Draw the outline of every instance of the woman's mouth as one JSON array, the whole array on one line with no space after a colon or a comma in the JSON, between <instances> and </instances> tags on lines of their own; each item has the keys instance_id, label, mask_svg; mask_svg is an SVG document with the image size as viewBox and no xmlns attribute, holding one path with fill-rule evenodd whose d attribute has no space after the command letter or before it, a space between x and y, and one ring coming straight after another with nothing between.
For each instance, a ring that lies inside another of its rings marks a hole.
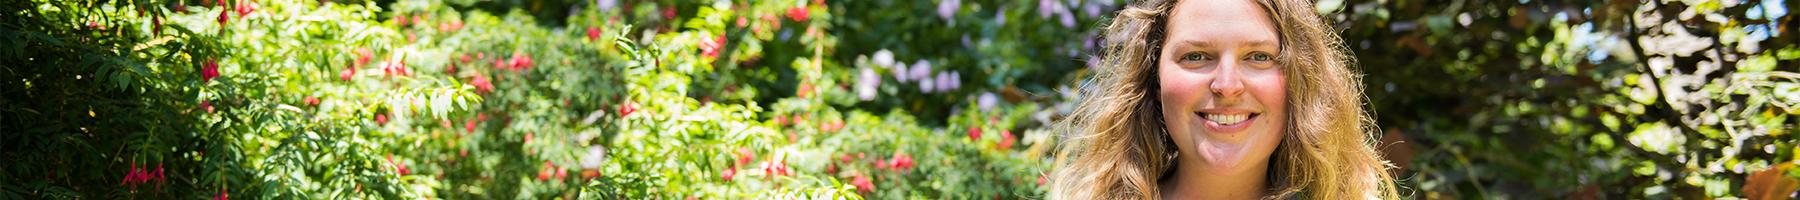
<instances>
[{"instance_id":1,"label":"woman's mouth","mask_svg":"<svg viewBox=\"0 0 1800 200\"><path fill-rule=\"evenodd\" d=\"M1249 127L1260 114L1251 112L1237 112L1229 114L1219 113L1214 113L1198 112L1195 114L1203 119L1203 123L1208 132L1217 133L1232 133L1241 132Z\"/></svg>"}]
</instances>

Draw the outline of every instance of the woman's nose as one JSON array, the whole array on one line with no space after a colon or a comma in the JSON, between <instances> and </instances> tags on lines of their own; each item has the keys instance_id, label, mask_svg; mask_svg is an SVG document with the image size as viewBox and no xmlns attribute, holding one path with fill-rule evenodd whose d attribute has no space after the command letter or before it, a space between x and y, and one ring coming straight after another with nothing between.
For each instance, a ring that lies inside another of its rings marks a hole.
<instances>
[{"instance_id":1,"label":"woman's nose","mask_svg":"<svg viewBox=\"0 0 1800 200\"><path fill-rule=\"evenodd\" d=\"M1209 86L1211 90L1222 98L1232 98L1240 96L1243 91L1244 86L1241 80L1241 76L1238 70L1237 62L1233 59L1223 59L1220 64L1218 70Z\"/></svg>"}]
</instances>

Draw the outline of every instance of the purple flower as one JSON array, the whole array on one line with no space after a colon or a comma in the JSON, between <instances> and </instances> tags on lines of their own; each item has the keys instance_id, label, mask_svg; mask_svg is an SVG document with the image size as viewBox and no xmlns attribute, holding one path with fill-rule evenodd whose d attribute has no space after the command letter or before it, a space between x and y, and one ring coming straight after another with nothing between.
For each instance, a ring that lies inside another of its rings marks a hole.
<instances>
[{"instance_id":1,"label":"purple flower","mask_svg":"<svg viewBox=\"0 0 1800 200\"><path fill-rule=\"evenodd\" d=\"M1084 14L1085 14L1089 17L1099 17L1100 13L1102 9L1100 3L1091 1L1082 5Z\"/></svg>"},{"instance_id":2,"label":"purple flower","mask_svg":"<svg viewBox=\"0 0 1800 200\"><path fill-rule=\"evenodd\" d=\"M911 72L906 64L902 63L896 63L892 71L891 71L894 75L896 80L901 83L905 83L909 82L910 78L913 78L908 76Z\"/></svg>"},{"instance_id":3,"label":"purple flower","mask_svg":"<svg viewBox=\"0 0 1800 200\"><path fill-rule=\"evenodd\" d=\"M880 83L880 76L871 68L862 68L856 87L856 92L859 98L864 101L872 100L876 95L876 89Z\"/></svg>"},{"instance_id":4,"label":"purple flower","mask_svg":"<svg viewBox=\"0 0 1800 200\"><path fill-rule=\"evenodd\" d=\"M617 0L595 0L595 4L599 9L601 11L607 11L613 9L615 6L616 8Z\"/></svg>"},{"instance_id":5,"label":"purple flower","mask_svg":"<svg viewBox=\"0 0 1800 200\"><path fill-rule=\"evenodd\" d=\"M1053 15L1056 10L1054 6L1057 6L1055 0L1038 0L1038 10L1041 18L1049 19L1052 13Z\"/></svg>"},{"instance_id":6,"label":"purple flower","mask_svg":"<svg viewBox=\"0 0 1800 200\"><path fill-rule=\"evenodd\" d=\"M953 81L948 72L938 72L935 79L937 82L936 86L937 86L936 90L946 92L950 91L954 89L954 85Z\"/></svg>"},{"instance_id":7,"label":"purple flower","mask_svg":"<svg viewBox=\"0 0 1800 200\"><path fill-rule=\"evenodd\" d=\"M937 14L942 18L949 21L953 24L954 22L953 16L960 8L960 0L945 0L940 2L937 9Z\"/></svg>"},{"instance_id":8,"label":"purple flower","mask_svg":"<svg viewBox=\"0 0 1800 200\"><path fill-rule=\"evenodd\" d=\"M927 60L918 60L912 65L910 74L906 76L915 80L922 80L931 78L931 74L932 68L931 63Z\"/></svg>"},{"instance_id":9,"label":"purple flower","mask_svg":"<svg viewBox=\"0 0 1800 200\"><path fill-rule=\"evenodd\" d=\"M1006 13L1004 9L1005 8L1002 8L996 13L995 18L995 23L999 26L1003 26L1007 23Z\"/></svg>"},{"instance_id":10,"label":"purple flower","mask_svg":"<svg viewBox=\"0 0 1800 200\"><path fill-rule=\"evenodd\" d=\"M996 95L991 92L984 92L977 98L977 104L982 112L989 112L993 110L997 103L997 99Z\"/></svg>"},{"instance_id":11,"label":"purple flower","mask_svg":"<svg viewBox=\"0 0 1800 200\"><path fill-rule=\"evenodd\" d=\"M953 80L951 88L956 89L956 88L960 88L961 79L960 72L956 72L952 71L950 75L951 79Z\"/></svg>"}]
</instances>

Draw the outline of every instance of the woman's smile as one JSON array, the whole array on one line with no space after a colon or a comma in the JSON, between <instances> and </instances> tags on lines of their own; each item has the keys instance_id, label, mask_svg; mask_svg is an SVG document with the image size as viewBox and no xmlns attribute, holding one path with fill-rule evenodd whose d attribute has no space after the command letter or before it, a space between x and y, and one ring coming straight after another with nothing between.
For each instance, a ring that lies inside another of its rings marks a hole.
<instances>
[{"instance_id":1,"label":"woman's smile","mask_svg":"<svg viewBox=\"0 0 1800 200\"><path fill-rule=\"evenodd\" d=\"M1249 128L1261 114L1258 112L1253 112L1236 109L1208 109L1195 112L1196 117L1201 123L1208 133L1223 135L1232 135L1243 132Z\"/></svg>"}]
</instances>

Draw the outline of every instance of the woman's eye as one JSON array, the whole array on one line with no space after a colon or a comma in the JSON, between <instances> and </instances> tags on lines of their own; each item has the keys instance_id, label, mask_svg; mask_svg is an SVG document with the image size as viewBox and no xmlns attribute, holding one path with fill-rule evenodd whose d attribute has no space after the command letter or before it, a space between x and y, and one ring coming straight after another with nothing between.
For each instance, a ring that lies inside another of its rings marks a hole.
<instances>
[{"instance_id":1,"label":"woman's eye","mask_svg":"<svg viewBox=\"0 0 1800 200\"><path fill-rule=\"evenodd\" d=\"M1201 53L1189 53L1182 56L1182 60L1185 61L1202 61L1211 60L1213 59L1209 56Z\"/></svg>"},{"instance_id":2,"label":"woman's eye","mask_svg":"<svg viewBox=\"0 0 1800 200\"><path fill-rule=\"evenodd\" d=\"M1271 61L1274 57L1266 53L1253 53L1246 58L1253 61Z\"/></svg>"}]
</instances>

